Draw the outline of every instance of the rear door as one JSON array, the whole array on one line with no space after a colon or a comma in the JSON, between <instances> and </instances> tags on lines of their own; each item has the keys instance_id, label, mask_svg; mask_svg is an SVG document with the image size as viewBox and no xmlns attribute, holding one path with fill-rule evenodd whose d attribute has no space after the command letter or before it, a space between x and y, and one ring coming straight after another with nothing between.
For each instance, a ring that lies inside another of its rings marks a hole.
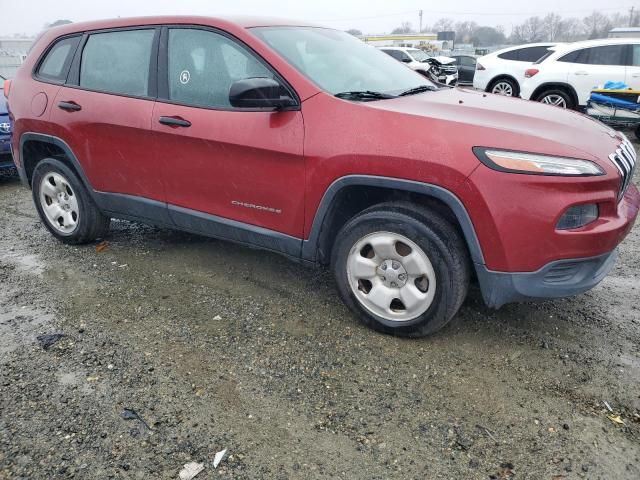
<instances>
[{"instance_id":1,"label":"rear door","mask_svg":"<svg viewBox=\"0 0 640 480\"><path fill-rule=\"evenodd\" d=\"M51 119L58 129L57 135L64 139L81 162L83 169L94 189L101 192L116 193L160 201L164 201L164 197L161 173L154 159L151 144L151 121L157 88L156 84L157 44L159 37L159 29L152 27L95 32L85 35L76 54L67 83L60 89L54 102Z\"/></svg>"},{"instance_id":2,"label":"rear door","mask_svg":"<svg viewBox=\"0 0 640 480\"><path fill-rule=\"evenodd\" d=\"M303 152L304 127L301 111L249 111L231 107L229 100L229 90L234 81L255 77L269 77L284 82L269 65L247 46L224 32L208 28L175 26L164 28L159 80L160 96L153 114L155 156L163 166L169 208L174 221L184 228L223 237L257 227L299 238L303 235L305 175ZM243 237L239 239L252 244L252 238Z\"/></svg>"}]
</instances>

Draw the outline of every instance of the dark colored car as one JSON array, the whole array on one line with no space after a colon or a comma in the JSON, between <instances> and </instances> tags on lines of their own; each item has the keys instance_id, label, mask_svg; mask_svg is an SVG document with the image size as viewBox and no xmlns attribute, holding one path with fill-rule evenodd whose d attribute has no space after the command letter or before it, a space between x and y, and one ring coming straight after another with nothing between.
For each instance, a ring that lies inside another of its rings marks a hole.
<instances>
[{"instance_id":1,"label":"dark colored car","mask_svg":"<svg viewBox=\"0 0 640 480\"><path fill-rule=\"evenodd\" d=\"M468 55L452 55L451 57L456 60L455 64L458 70L458 84L472 84L474 77L476 69L476 57Z\"/></svg>"},{"instance_id":2,"label":"dark colored car","mask_svg":"<svg viewBox=\"0 0 640 480\"><path fill-rule=\"evenodd\" d=\"M532 102L465 89L437 88L420 74L347 33L322 27L261 18L233 19L170 16L78 23L46 30L7 89L14 122L13 153L22 181L30 187L42 222L58 240L72 245L107 236L111 217L130 219L225 239L279 252L304 263L331 266L342 299L367 325L384 332L412 336L426 335L446 325L463 303L472 277L477 278L486 304L496 308L508 302L575 295L596 286L614 266L618 246L633 227L640 204L640 194L632 181L637 154L625 136L583 115Z\"/></svg>"},{"instance_id":3,"label":"dark colored car","mask_svg":"<svg viewBox=\"0 0 640 480\"><path fill-rule=\"evenodd\" d=\"M0 98L0 174L15 173L15 166L11 154L11 131L12 131L5 97L3 94ZM4 83L4 77L0 76L0 83Z\"/></svg>"}]
</instances>

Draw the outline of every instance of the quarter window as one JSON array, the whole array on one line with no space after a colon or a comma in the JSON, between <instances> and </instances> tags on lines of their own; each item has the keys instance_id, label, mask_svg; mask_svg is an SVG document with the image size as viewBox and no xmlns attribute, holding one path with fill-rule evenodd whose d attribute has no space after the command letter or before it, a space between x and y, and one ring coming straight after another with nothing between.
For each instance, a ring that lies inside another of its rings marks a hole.
<instances>
[{"instance_id":1,"label":"quarter window","mask_svg":"<svg viewBox=\"0 0 640 480\"><path fill-rule=\"evenodd\" d=\"M40 64L37 75L43 79L59 83L65 83L71 61L76 48L79 42L80 37L72 37L58 41L48 52Z\"/></svg>"},{"instance_id":2,"label":"quarter window","mask_svg":"<svg viewBox=\"0 0 640 480\"><path fill-rule=\"evenodd\" d=\"M526 62L534 62L538 60L547 53L549 46L538 46L536 47L530 47L518 49L506 52L501 54L497 56L502 59Z\"/></svg>"},{"instance_id":3,"label":"quarter window","mask_svg":"<svg viewBox=\"0 0 640 480\"><path fill-rule=\"evenodd\" d=\"M640 44L636 44L632 45L632 65L635 66L640 66Z\"/></svg>"},{"instance_id":4,"label":"quarter window","mask_svg":"<svg viewBox=\"0 0 640 480\"><path fill-rule=\"evenodd\" d=\"M117 94L144 97L149 95L149 73L155 29L101 33L90 35L83 50L80 71L80 86L88 89Z\"/></svg>"},{"instance_id":5,"label":"quarter window","mask_svg":"<svg viewBox=\"0 0 640 480\"><path fill-rule=\"evenodd\" d=\"M168 70L169 100L191 105L218 108L230 108L229 93L231 86L237 80L260 77L274 78L274 74L247 49L225 36L211 31L196 29L169 29Z\"/></svg>"}]
</instances>

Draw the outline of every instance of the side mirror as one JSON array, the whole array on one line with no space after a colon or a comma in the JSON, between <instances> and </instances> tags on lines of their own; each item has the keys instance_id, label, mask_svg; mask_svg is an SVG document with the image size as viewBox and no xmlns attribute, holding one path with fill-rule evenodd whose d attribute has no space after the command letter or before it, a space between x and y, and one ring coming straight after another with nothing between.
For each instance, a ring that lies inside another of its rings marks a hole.
<instances>
[{"instance_id":1,"label":"side mirror","mask_svg":"<svg viewBox=\"0 0 640 480\"><path fill-rule=\"evenodd\" d=\"M270 78L260 77L238 80L232 84L229 93L229 101L232 106L238 108L279 110L297 106L297 102L287 94L283 95L283 89L280 83Z\"/></svg>"},{"instance_id":2,"label":"side mirror","mask_svg":"<svg viewBox=\"0 0 640 480\"><path fill-rule=\"evenodd\" d=\"M401 62L402 61L404 63L411 63L412 61L411 59L407 58L402 58Z\"/></svg>"}]
</instances>

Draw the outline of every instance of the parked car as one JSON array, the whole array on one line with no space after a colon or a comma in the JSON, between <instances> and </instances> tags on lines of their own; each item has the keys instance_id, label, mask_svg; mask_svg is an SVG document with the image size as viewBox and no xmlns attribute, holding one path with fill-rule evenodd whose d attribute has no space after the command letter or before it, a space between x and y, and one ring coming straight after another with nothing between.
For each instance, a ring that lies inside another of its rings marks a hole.
<instances>
[{"instance_id":1,"label":"parked car","mask_svg":"<svg viewBox=\"0 0 640 480\"><path fill-rule=\"evenodd\" d=\"M635 89L640 89L640 39L625 38L593 40L561 45L551 49L548 55L529 67L526 71L520 97L565 108L573 108L585 106L590 95L591 90L609 81L622 82Z\"/></svg>"},{"instance_id":2,"label":"parked car","mask_svg":"<svg viewBox=\"0 0 640 480\"><path fill-rule=\"evenodd\" d=\"M477 89L506 96L516 96L520 94L521 83L524 79L524 73L532 64L548 53L550 47L556 45L552 43L532 43L503 49L484 56L477 59L476 71L472 85Z\"/></svg>"},{"instance_id":3,"label":"parked car","mask_svg":"<svg viewBox=\"0 0 640 480\"><path fill-rule=\"evenodd\" d=\"M455 60L455 64L457 68L458 72L458 84L473 84L473 81L476 69L476 64L477 62L476 57L469 55L451 55Z\"/></svg>"},{"instance_id":4,"label":"parked car","mask_svg":"<svg viewBox=\"0 0 640 480\"><path fill-rule=\"evenodd\" d=\"M637 156L623 135L585 116L535 103L459 89L439 89L420 75L345 32L283 20L250 19L244 20L169 16L76 23L46 30L7 89L14 122L13 152L22 181L32 189L35 206L45 227L64 244L81 244L107 236L112 216L229 240L278 252L308 264L331 266L341 298L368 326L391 334L417 336L437 331L455 315L465 298L472 274L478 279L485 303L496 308L509 302L580 294L596 285L613 268L618 245L631 229L640 208L640 193L630 181Z\"/></svg>"},{"instance_id":5,"label":"parked car","mask_svg":"<svg viewBox=\"0 0 640 480\"><path fill-rule=\"evenodd\" d=\"M11 148L11 131L12 131L5 97L3 95L0 99L0 175L15 173L15 166L12 160L10 146ZM0 83L4 84L5 78L0 75Z\"/></svg>"},{"instance_id":6,"label":"parked car","mask_svg":"<svg viewBox=\"0 0 640 480\"><path fill-rule=\"evenodd\" d=\"M445 85L455 85L458 80L458 71L453 58L444 56L433 56L420 49L404 47L380 47L381 51L401 62L407 64L410 68L435 81Z\"/></svg>"}]
</instances>

